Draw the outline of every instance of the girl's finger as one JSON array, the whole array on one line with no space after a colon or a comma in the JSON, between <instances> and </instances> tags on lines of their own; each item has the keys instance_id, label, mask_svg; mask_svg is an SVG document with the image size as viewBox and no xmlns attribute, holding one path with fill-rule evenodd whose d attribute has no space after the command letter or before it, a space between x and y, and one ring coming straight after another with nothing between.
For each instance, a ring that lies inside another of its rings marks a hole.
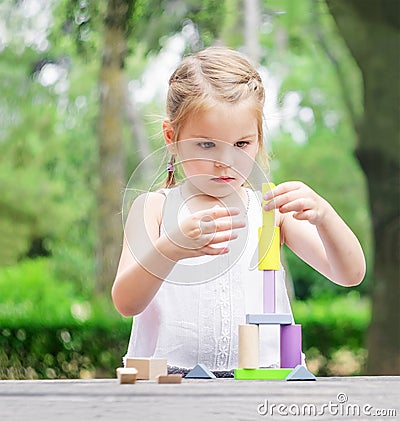
<instances>
[{"instance_id":1,"label":"girl's finger","mask_svg":"<svg viewBox=\"0 0 400 421\"><path fill-rule=\"evenodd\" d=\"M217 232L225 231L234 229L243 228L246 226L245 221L240 219L228 218L215 220L207 221L203 221L205 220L200 221L200 229L203 234L209 234Z\"/></svg>"},{"instance_id":2,"label":"girl's finger","mask_svg":"<svg viewBox=\"0 0 400 421\"><path fill-rule=\"evenodd\" d=\"M283 194L276 197L265 205L264 208L267 211L274 209L280 209L281 207L291 203L302 198L302 196L301 191L297 190L293 191L291 191Z\"/></svg>"},{"instance_id":3,"label":"girl's finger","mask_svg":"<svg viewBox=\"0 0 400 421\"><path fill-rule=\"evenodd\" d=\"M207 246L214 244L217 244L230 241L235 239L239 237L238 236L237 234L231 231L230 231L218 233L209 236L211 237L207 243Z\"/></svg>"},{"instance_id":4,"label":"girl's finger","mask_svg":"<svg viewBox=\"0 0 400 421\"><path fill-rule=\"evenodd\" d=\"M303 212L308 210L313 209L314 205L313 201L303 198L299 198L279 207L279 211L282 213L293 212L291 211L298 212Z\"/></svg>"},{"instance_id":5,"label":"girl's finger","mask_svg":"<svg viewBox=\"0 0 400 421\"><path fill-rule=\"evenodd\" d=\"M230 241L236 239L239 235L231 230L227 231L215 232L207 234L203 234L196 239L195 241L190 244L180 246L184 248L190 250L199 250L205 247L207 247L213 244L217 244Z\"/></svg>"},{"instance_id":6,"label":"girl's finger","mask_svg":"<svg viewBox=\"0 0 400 421\"><path fill-rule=\"evenodd\" d=\"M229 216L235 216L240 214L240 209L236 207L231 207L215 206L214 208L199 211L193 214L194 217L198 217L199 219L204 220L208 218L215 219L216 219Z\"/></svg>"},{"instance_id":7,"label":"girl's finger","mask_svg":"<svg viewBox=\"0 0 400 421\"><path fill-rule=\"evenodd\" d=\"M289 192L292 191L300 189L304 184L300 182L296 181L288 181L290 182L285 182L280 184L272 189L266 192L264 196L263 195L264 200L270 200L277 197L278 196Z\"/></svg>"},{"instance_id":8,"label":"girl's finger","mask_svg":"<svg viewBox=\"0 0 400 421\"><path fill-rule=\"evenodd\" d=\"M298 220L309 220L309 221L313 219L315 215L315 211L311 209L300 212L295 212L292 217Z\"/></svg>"},{"instance_id":9,"label":"girl's finger","mask_svg":"<svg viewBox=\"0 0 400 421\"><path fill-rule=\"evenodd\" d=\"M229 252L229 248L227 247L217 247L207 246L203 248L203 250L204 254L209 255L218 255L225 254Z\"/></svg>"}]
</instances>

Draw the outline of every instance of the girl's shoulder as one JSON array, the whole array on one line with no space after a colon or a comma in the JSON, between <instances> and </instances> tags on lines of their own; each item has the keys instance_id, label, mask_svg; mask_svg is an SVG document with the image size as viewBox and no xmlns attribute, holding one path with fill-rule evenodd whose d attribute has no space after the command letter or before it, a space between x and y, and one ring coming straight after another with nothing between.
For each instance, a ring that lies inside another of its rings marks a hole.
<instances>
[{"instance_id":1,"label":"girl's shoulder","mask_svg":"<svg viewBox=\"0 0 400 421\"><path fill-rule=\"evenodd\" d=\"M132 205L132 208L135 208L145 215L146 220L155 218L160 225L162 216L167 197L168 197L171 202L179 201L180 195L180 186L176 186L171 188L162 188L156 191L152 192L145 192L141 194L137 197Z\"/></svg>"},{"instance_id":2,"label":"girl's shoulder","mask_svg":"<svg viewBox=\"0 0 400 421\"><path fill-rule=\"evenodd\" d=\"M138 220L143 220L143 217L145 223L150 223L157 221L158 225L161 220L162 211L166 197L162 192L158 191L154 192L146 192L142 193L135 198L131 206L129 213L131 218Z\"/></svg>"},{"instance_id":3,"label":"girl's shoulder","mask_svg":"<svg viewBox=\"0 0 400 421\"><path fill-rule=\"evenodd\" d=\"M179 195L178 187L171 188L162 188L156 191L152 192L150 191L139 194L134 200L131 207L138 207L143 208L143 207L147 210L153 210L162 207L167 197L171 196L172 197L177 194Z\"/></svg>"},{"instance_id":4,"label":"girl's shoulder","mask_svg":"<svg viewBox=\"0 0 400 421\"><path fill-rule=\"evenodd\" d=\"M143 205L149 206L154 205L161 204L165 201L166 195L163 191L167 189L163 189L153 192L144 192L138 195L135 199L133 203L134 204L139 205Z\"/></svg>"}]
</instances>

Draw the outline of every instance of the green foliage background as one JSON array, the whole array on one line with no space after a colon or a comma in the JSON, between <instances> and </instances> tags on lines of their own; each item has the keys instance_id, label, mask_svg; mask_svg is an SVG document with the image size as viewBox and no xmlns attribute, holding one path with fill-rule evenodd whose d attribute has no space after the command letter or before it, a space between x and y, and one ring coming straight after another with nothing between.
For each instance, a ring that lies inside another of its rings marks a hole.
<instances>
[{"instance_id":1,"label":"green foliage background","mask_svg":"<svg viewBox=\"0 0 400 421\"><path fill-rule=\"evenodd\" d=\"M107 6L105 1L87 3L63 0L54 2L52 25L48 30L49 46L43 49L23 41L19 34L29 23L28 17L13 27L13 19L7 19L9 27L16 35L0 49L0 262L0 378L43 378L112 375L126 349L131 321L120 317L112 307L109 296L94 298L95 268L97 165L97 137L98 77L102 39L102 14ZM361 83L357 68L333 28L333 21L322 2L270 0L262 3L262 23L260 37L262 48L261 64L280 81L278 102L282 106L293 92L298 99L298 110L312 111L312 121L303 120L300 113L292 117L292 127L282 120L278 131L266 131L273 180L277 183L293 179L302 180L328 199L357 234L369 260L371 256L370 224L364 177L353 155L355 138L335 69L317 40L318 28L322 29L332 53L342 64L355 113L361 110ZM296 319L304 326L306 352L316 362L315 371L324 374L335 373L334 361L341 348L349 351L355 364L354 374L362 369L364 336L370 315L368 298L369 279L350 293L347 289L333 285L286 249L286 261L297 299L294 305ZM197 38L186 43L187 51L211 44L217 40L235 48L243 49L243 14L236 0L198 2L154 2L139 1L132 17L126 70L129 80L138 82L169 36L178 33L190 22L197 31ZM162 101L156 99L139 107L149 141L153 150L161 146L159 118L164 113ZM139 162L128 125L125 131L125 159L128 177ZM62 73L54 83L46 85L41 78L45 64L56 66ZM6 0L0 7L0 14L8 18L16 13L14 1ZM266 115L267 128L283 115ZM296 142L294 132L303 133L304 139Z\"/></svg>"},{"instance_id":2,"label":"green foliage background","mask_svg":"<svg viewBox=\"0 0 400 421\"><path fill-rule=\"evenodd\" d=\"M0 307L0 379L31 379L115 377L115 368L122 364L122 357L126 351L131 326L132 318L123 318L113 309L110 300L100 297L94 300L89 294L83 295L77 286L66 280L52 278L51 269L51 259L45 258L22 261L18 266L0 269L0 289L2 296ZM310 368L318 375L347 374L360 374L365 357L364 346L364 333L369 321L369 305L367 300L361 298L359 293L354 291L348 295L334 300L330 297L294 302L293 309L296 321L303 325L303 346Z\"/></svg>"}]
</instances>

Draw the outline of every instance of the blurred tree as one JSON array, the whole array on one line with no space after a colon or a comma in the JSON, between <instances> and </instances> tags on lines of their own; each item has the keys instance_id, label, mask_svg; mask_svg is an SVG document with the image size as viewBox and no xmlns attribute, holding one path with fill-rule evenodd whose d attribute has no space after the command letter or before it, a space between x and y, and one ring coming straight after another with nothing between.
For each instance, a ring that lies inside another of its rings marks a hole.
<instances>
[{"instance_id":1,"label":"blurred tree","mask_svg":"<svg viewBox=\"0 0 400 421\"><path fill-rule=\"evenodd\" d=\"M125 96L124 74L123 70L127 47L127 33L129 20L134 2L125 0L108 0L104 23L104 36L99 85L100 96L98 130L99 172L98 201L97 282L96 286L99 292L103 292L110 288L110 281L114 278L122 241L120 213L121 205L121 195L124 185L124 164L122 142L122 126Z\"/></svg>"},{"instance_id":2,"label":"blurred tree","mask_svg":"<svg viewBox=\"0 0 400 421\"><path fill-rule=\"evenodd\" d=\"M261 45L260 46L259 32L261 16L260 15L260 4L259 0L245 0L244 3L244 18L245 16L244 35L245 45L247 56L252 59L254 63L259 63L260 59Z\"/></svg>"},{"instance_id":3,"label":"blurred tree","mask_svg":"<svg viewBox=\"0 0 400 421\"><path fill-rule=\"evenodd\" d=\"M20 24L10 27L15 50L6 49L2 53L0 66L2 93L0 100L3 125L0 129L4 142L0 145L3 162L17 162L23 149L30 159L25 159L22 167L3 165L2 200L8 203L3 209L0 223L8 233L0 237L3 244L1 253L11 263L22 256L50 252L53 262L58 268L57 277L78 280L90 290L93 278L94 216L97 210L95 196L98 186L97 156L98 142L94 127L101 122L98 116L98 92L96 81L100 65L104 17L107 10L107 1L57 0L47 47L42 41L40 51L25 49L17 28L30 27L25 16ZM311 0L287 3L280 0L259 1L258 24L249 25L256 38L258 30L262 45L260 51L267 91L267 103L274 99L275 83L281 91L281 114L267 113L267 122L275 124L279 120L279 131L267 132L268 144L273 143L274 158L272 162L276 182L298 177L311 185L328 198L356 231L364 246L368 223L368 215L364 208L363 180L356 174L352 154L354 144L332 67L316 46L310 20ZM159 122L155 122L154 114L164 114L164 106L155 101L146 105L133 103L131 94L136 81L127 86L128 78L138 78L161 48L167 46L172 36L183 38L188 52L219 41L245 51L243 31L247 17L242 0L225 0L220 2L192 0L136 0L127 25L126 39L127 47L122 91L127 105L121 111L128 116L118 123L124 128L121 135L124 145L123 160L130 173L148 153L147 145L154 149L161 145ZM295 278L297 296L304 298L331 290L334 286L294 257L289 263ZM340 63L356 106L359 102L353 86L354 72L341 57ZM16 8L13 0L1 3L0 12L25 10L30 1L21 1ZM64 75L55 84L41 85L51 72ZM293 98L297 98L296 115L285 115ZM322 25L323 30L332 19L325 9ZM43 189L38 189L38 184L48 184L51 195L43 195ZM115 185L115 191L121 191L126 179ZM42 218L46 215L53 215L58 224L50 224L50 217ZM334 36L330 31L327 36L331 48ZM4 21L14 23L15 17L11 14ZM145 128L142 121L144 113L149 115ZM21 212L31 212L28 217L20 218ZM346 292L343 288L336 288L334 294ZM113 214L118 215L121 209L119 204ZM30 187L39 176L42 181ZM41 200L31 196L36 191ZM17 197L25 182L24 192ZM346 168L343 172L337 170L338 166ZM121 245L119 240L115 246L117 251ZM11 183L11 174L18 174ZM40 34L35 34L35 39L42 39ZM112 278L104 289L108 291ZM31 174L33 167L39 174ZM47 27L40 32L49 33ZM298 142L298 132L302 137Z\"/></svg>"},{"instance_id":4,"label":"blurred tree","mask_svg":"<svg viewBox=\"0 0 400 421\"><path fill-rule=\"evenodd\" d=\"M260 13L260 36L262 43L261 62L265 66L262 70L266 89L266 144L271 157L270 165L272 170L273 180L277 183L293 179L301 180L313 188L330 202L357 235L368 257L370 253L370 226L364 176L354 155L355 136L343 99L335 70L323 49L319 36L322 29L330 50L338 58L342 70L346 75L346 87L351 96L353 113L361 114L361 80L359 71L336 29L335 24L324 2L315 3L311 0L296 2L287 2L280 0L265 0ZM349 290L328 281L321 274L311 268L289 250L285 249L289 270L292 275L297 299L304 299L326 295L348 294ZM362 292L368 291L369 281L363 283L356 289Z\"/></svg>"},{"instance_id":5,"label":"blurred tree","mask_svg":"<svg viewBox=\"0 0 400 421\"><path fill-rule=\"evenodd\" d=\"M214 1L207 1L200 5L194 1L189 2L152 0L147 2L139 0L108 0L104 21L104 36L100 74L100 104L98 130L99 146L98 228L97 267L97 291L101 293L109 289L114 278L120 252L122 237L120 216L121 204L121 193L125 184L122 135L123 137L123 120L124 108L127 103L133 105L126 101L126 79L124 73L124 66L127 55L128 38L131 37L133 48L141 42L145 43L145 52L160 48L160 38L180 29L185 15L194 20L198 19L199 27L205 29L204 36L214 39L218 26L217 18L223 9L224 1L216 5ZM137 114L129 113L131 122L137 120ZM154 28L151 33L148 28ZM164 28L164 33L159 31ZM134 114L136 119L132 120Z\"/></svg>"},{"instance_id":6,"label":"blurred tree","mask_svg":"<svg viewBox=\"0 0 400 421\"><path fill-rule=\"evenodd\" d=\"M374 235L374 262L372 304L372 321L369 329L367 370L369 374L400 374L400 338L399 319L400 293L399 270L399 235L400 231L399 216L400 193L399 188L399 96L400 92L399 79L399 62L398 55L400 43L400 3L396 0L326 0L329 8L346 43L361 71L364 84L364 112L360 119L353 118L353 124L359 139L356 155L367 177Z\"/></svg>"},{"instance_id":7,"label":"blurred tree","mask_svg":"<svg viewBox=\"0 0 400 421\"><path fill-rule=\"evenodd\" d=\"M23 259L50 256L52 275L57 279L69 279L87 291L93 288L93 228L94 198L95 158L95 143L91 125L95 101L93 77L97 69L93 63L83 63L77 56L72 43L57 26L59 16L53 8L58 1L23 1L5 0L0 3L0 86L1 90L0 103L0 184L1 188L0 211L0 265L16 265Z\"/></svg>"}]
</instances>

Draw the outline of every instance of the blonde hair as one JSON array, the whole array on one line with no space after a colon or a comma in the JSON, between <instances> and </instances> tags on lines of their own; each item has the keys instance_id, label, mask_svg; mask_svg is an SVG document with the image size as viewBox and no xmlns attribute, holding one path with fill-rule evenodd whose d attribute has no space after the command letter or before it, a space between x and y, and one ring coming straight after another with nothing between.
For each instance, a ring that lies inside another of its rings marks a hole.
<instances>
[{"instance_id":1,"label":"blonde hair","mask_svg":"<svg viewBox=\"0 0 400 421\"><path fill-rule=\"evenodd\" d=\"M262 149L263 141L263 110L265 94L260 75L244 56L234 50L222 47L211 47L184 58L169 80L169 86L166 103L167 114L174 132L174 141L178 140L180 131L190 116L201 110L207 110L220 101L230 104L236 104L243 101L252 100L254 104L254 111L257 119L259 148ZM175 185L174 171L169 171L165 187L171 187ZM170 164L174 165L174 156L170 159Z\"/></svg>"}]
</instances>

